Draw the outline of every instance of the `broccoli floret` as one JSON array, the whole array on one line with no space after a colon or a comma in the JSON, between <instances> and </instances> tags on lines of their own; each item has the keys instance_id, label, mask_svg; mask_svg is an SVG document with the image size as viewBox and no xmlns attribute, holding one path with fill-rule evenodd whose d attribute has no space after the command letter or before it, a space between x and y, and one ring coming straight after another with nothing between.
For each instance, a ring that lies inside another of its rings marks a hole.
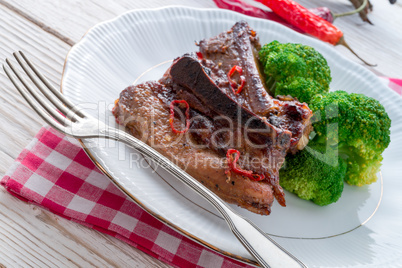
<instances>
[{"instance_id":1,"label":"broccoli floret","mask_svg":"<svg viewBox=\"0 0 402 268\"><path fill-rule=\"evenodd\" d=\"M346 162L338 156L337 152L332 147L324 148L319 144L315 145L310 143L308 148L301 151L294 155L289 155L286 157L285 164L280 171L280 185L285 189L295 194L301 198L306 200L310 200L321 206L328 205L337 201L340 197L342 193L344 185L344 178L346 171Z\"/></svg>"},{"instance_id":2,"label":"broccoli floret","mask_svg":"<svg viewBox=\"0 0 402 268\"><path fill-rule=\"evenodd\" d=\"M351 185L362 186L376 181L382 159L382 153L388 146L390 142L390 129L391 121L382 105L376 100L361 94L349 94L343 91L329 92L329 85L331 81L330 69L325 58L318 52L309 46L289 43L281 44L277 40L263 46L259 53L259 60L266 79L267 89L272 96L289 95L309 104L310 109L315 113L312 119L315 136L310 142L308 148L320 151L319 148L326 148L322 161L317 161L316 155L312 156L311 150L306 149L294 155L290 155L286 157L287 168L280 169L281 186L302 198L312 200L317 204L324 205L334 202L338 199L342 191L341 178ZM335 166L329 164L328 157L332 157Z\"/></svg>"},{"instance_id":3,"label":"broccoli floret","mask_svg":"<svg viewBox=\"0 0 402 268\"><path fill-rule=\"evenodd\" d=\"M280 43L277 40L263 46L259 52L259 60L266 77L266 82L269 93L274 96L281 95L289 95L297 98L302 102L309 102L314 95L329 92L329 85L331 81L330 69L325 58L317 51L313 48L302 44L286 43Z\"/></svg>"},{"instance_id":4,"label":"broccoli floret","mask_svg":"<svg viewBox=\"0 0 402 268\"><path fill-rule=\"evenodd\" d=\"M350 93L343 91L336 91L322 95L318 95L313 98L309 104L314 113L312 120L314 130L316 135L312 141L322 144L329 144L337 147L340 155L347 163L347 172L345 177L345 181L350 184L360 186L372 183L377 180L376 174L380 168L382 159L382 153L388 146L390 142L390 131L391 121L383 106L376 100L362 94Z\"/></svg>"},{"instance_id":5,"label":"broccoli floret","mask_svg":"<svg viewBox=\"0 0 402 268\"><path fill-rule=\"evenodd\" d=\"M315 80L307 78L301 77L297 77L295 78L287 79L282 82L277 82L276 86L275 95L291 95L292 97L296 97L299 101L309 103L314 96L318 94L322 94L326 92L326 90L323 90L322 86L318 84Z\"/></svg>"}]
</instances>

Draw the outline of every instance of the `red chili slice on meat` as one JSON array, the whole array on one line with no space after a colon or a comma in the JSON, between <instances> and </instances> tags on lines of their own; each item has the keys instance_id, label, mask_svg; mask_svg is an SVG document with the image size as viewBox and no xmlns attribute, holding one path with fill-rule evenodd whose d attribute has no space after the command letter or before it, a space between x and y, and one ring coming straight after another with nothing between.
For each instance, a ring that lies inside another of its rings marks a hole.
<instances>
[{"instance_id":1,"label":"red chili slice on meat","mask_svg":"<svg viewBox=\"0 0 402 268\"><path fill-rule=\"evenodd\" d=\"M189 104L184 100L173 100L170 105L170 117L169 122L173 132L177 134L187 132L190 126L189 113ZM176 130L173 125L174 119L174 105L177 104L181 104L184 103L186 107L185 115L186 117L186 126L184 130Z\"/></svg>"},{"instance_id":2,"label":"red chili slice on meat","mask_svg":"<svg viewBox=\"0 0 402 268\"><path fill-rule=\"evenodd\" d=\"M264 175L256 174L252 171L242 169L238 167L237 166L237 162L240 156L240 152L238 150L234 149L229 149L226 155L229 168L226 170L226 174L227 174L232 171L243 176L247 177L252 180L256 181L260 181L266 178ZM234 160L233 158L233 154L235 154Z\"/></svg>"}]
</instances>

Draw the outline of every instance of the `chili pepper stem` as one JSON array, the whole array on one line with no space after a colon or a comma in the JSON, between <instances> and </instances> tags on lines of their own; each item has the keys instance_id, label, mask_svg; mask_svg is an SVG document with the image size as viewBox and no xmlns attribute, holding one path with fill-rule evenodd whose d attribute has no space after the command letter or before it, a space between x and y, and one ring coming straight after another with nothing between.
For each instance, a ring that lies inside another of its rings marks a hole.
<instances>
[{"instance_id":1,"label":"chili pepper stem","mask_svg":"<svg viewBox=\"0 0 402 268\"><path fill-rule=\"evenodd\" d=\"M373 24L368 18L367 13L372 10L372 6L369 0L367 0L367 3L365 7L359 13L360 18L365 22L367 22L371 24ZM363 0L350 0L355 8L360 8L360 6L364 4L362 1Z\"/></svg>"},{"instance_id":2,"label":"chili pepper stem","mask_svg":"<svg viewBox=\"0 0 402 268\"><path fill-rule=\"evenodd\" d=\"M347 16L352 15L356 13L358 13L362 11L367 5L368 4L368 0L364 0L364 1L359 8L356 9L352 11L343 13L333 14L334 20L339 17Z\"/></svg>"},{"instance_id":3,"label":"chili pepper stem","mask_svg":"<svg viewBox=\"0 0 402 268\"><path fill-rule=\"evenodd\" d=\"M376 64L371 64L367 62L358 55L346 42L344 36L342 36L336 45L342 45L348 49L353 54L365 64L371 67L375 67L378 65Z\"/></svg>"}]
</instances>

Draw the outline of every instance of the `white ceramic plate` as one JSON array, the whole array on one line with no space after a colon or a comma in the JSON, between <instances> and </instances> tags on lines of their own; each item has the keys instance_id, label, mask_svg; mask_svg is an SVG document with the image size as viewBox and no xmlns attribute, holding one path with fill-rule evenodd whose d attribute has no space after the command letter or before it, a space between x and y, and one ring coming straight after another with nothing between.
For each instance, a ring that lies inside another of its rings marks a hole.
<instances>
[{"instance_id":1,"label":"white ceramic plate","mask_svg":"<svg viewBox=\"0 0 402 268\"><path fill-rule=\"evenodd\" d=\"M402 148L402 99L387 87L374 75L363 67L346 59L327 44L297 33L273 22L244 16L233 12L211 9L195 9L180 7L169 7L160 9L132 11L94 27L71 49L66 60L62 83L62 92L75 103L81 105L94 115L111 125L116 125L111 110L113 102L124 88L133 83L160 78L172 59L185 53L197 50L195 41L210 37L230 28L236 21L245 20L259 33L261 43L266 43L276 39L282 42L296 42L313 46L325 56L331 68L333 79L331 89L363 93L379 100L386 108L392 120L392 130L391 145L384 153L382 176L377 183L359 188L346 185L343 195L337 203L326 207L320 207L287 194L287 208L274 204L271 216L260 216L239 208L236 209L274 237L279 243L310 267L335 266L362 266L397 265L401 263L402 237L400 229L402 220L401 180L402 166L401 156ZM124 191L154 216L193 239L229 256L245 261L254 260L231 233L223 220L211 206L160 168L155 169L132 149L119 143L105 140L84 140L87 151L100 168Z\"/></svg>"}]
</instances>

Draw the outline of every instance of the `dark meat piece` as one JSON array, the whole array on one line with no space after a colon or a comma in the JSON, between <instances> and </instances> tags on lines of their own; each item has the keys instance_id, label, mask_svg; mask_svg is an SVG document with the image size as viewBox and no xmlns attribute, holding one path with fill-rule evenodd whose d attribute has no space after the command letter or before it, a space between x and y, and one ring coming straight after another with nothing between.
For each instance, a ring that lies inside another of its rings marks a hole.
<instances>
[{"instance_id":1,"label":"dark meat piece","mask_svg":"<svg viewBox=\"0 0 402 268\"><path fill-rule=\"evenodd\" d=\"M210 189L227 202L236 204L253 212L264 215L268 215L273 201L273 193L271 185L264 181L259 182L250 180L233 173L229 179L225 173L226 163L226 158L207 148L200 149L196 146L192 146L191 134L179 135L173 133L169 124L169 110L168 106L174 93L171 88L156 82L148 82L146 83L129 87L122 91L119 99L113 111L115 116L119 123L125 125L132 134L157 150Z\"/></svg>"},{"instance_id":2,"label":"dark meat piece","mask_svg":"<svg viewBox=\"0 0 402 268\"><path fill-rule=\"evenodd\" d=\"M250 129L262 131L260 133L271 136L274 144L279 144L286 147L291 135L291 132L277 128L266 121L266 118L261 118L246 108L241 106L237 103L218 87L211 79L206 72L208 69L202 67L200 62L190 57L185 56L175 61L171 67L170 74L174 82L189 89L195 97L197 97L204 106L206 106L220 115L226 116L235 122L239 125L247 125Z\"/></svg>"},{"instance_id":3,"label":"dark meat piece","mask_svg":"<svg viewBox=\"0 0 402 268\"><path fill-rule=\"evenodd\" d=\"M305 103L301 103L293 99L281 101L273 98L266 92L260 71L256 60L260 46L258 37L255 32L250 28L246 22L242 21L237 23L229 30L209 39L205 39L199 42L199 47L204 59L201 63L211 69L210 77L224 92L238 103L261 117L266 117L268 122L277 127L292 132L292 145L290 149L293 152L303 148L306 144L310 127L310 119L312 112ZM246 82L241 94L235 94L231 88L227 78L227 74L234 65L242 67L244 77Z\"/></svg>"},{"instance_id":4,"label":"dark meat piece","mask_svg":"<svg viewBox=\"0 0 402 268\"><path fill-rule=\"evenodd\" d=\"M271 159L265 163L262 162L252 168L254 172L264 175L273 187L275 196L281 205L285 206L284 194L282 189L279 184L278 174L290 145L291 132L277 128L266 121L266 119L258 116L246 108L241 106L221 90L211 79L208 75L210 71L208 68L201 66L200 62L192 57L188 56L184 56L176 60L170 68L170 74L173 82L187 89L191 92L190 96L195 96L200 102L197 106L206 107L219 115L227 118L237 126L242 126L240 132L227 133L228 135L232 134L233 141L240 141L230 143L229 147L223 147L227 151L229 148L236 149L245 154L251 159ZM214 127L213 130L218 131L219 128ZM255 133L249 134L250 129ZM214 136L214 131L209 134ZM217 148L213 145L212 149Z\"/></svg>"},{"instance_id":5,"label":"dark meat piece","mask_svg":"<svg viewBox=\"0 0 402 268\"><path fill-rule=\"evenodd\" d=\"M258 53L260 46L258 38L255 32L250 28L246 22L242 21L235 24L231 30L222 33L215 37L207 39L201 40L199 44L200 51L205 59L212 61L217 68L212 68L212 79L220 81L219 85L230 96L235 99L238 103L252 111L257 115L264 116L268 113L273 105L272 100L266 91L258 69L256 64L255 57ZM236 65L242 67L244 76L246 82L241 94L235 95L227 80L227 75L231 68Z\"/></svg>"}]
</instances>

